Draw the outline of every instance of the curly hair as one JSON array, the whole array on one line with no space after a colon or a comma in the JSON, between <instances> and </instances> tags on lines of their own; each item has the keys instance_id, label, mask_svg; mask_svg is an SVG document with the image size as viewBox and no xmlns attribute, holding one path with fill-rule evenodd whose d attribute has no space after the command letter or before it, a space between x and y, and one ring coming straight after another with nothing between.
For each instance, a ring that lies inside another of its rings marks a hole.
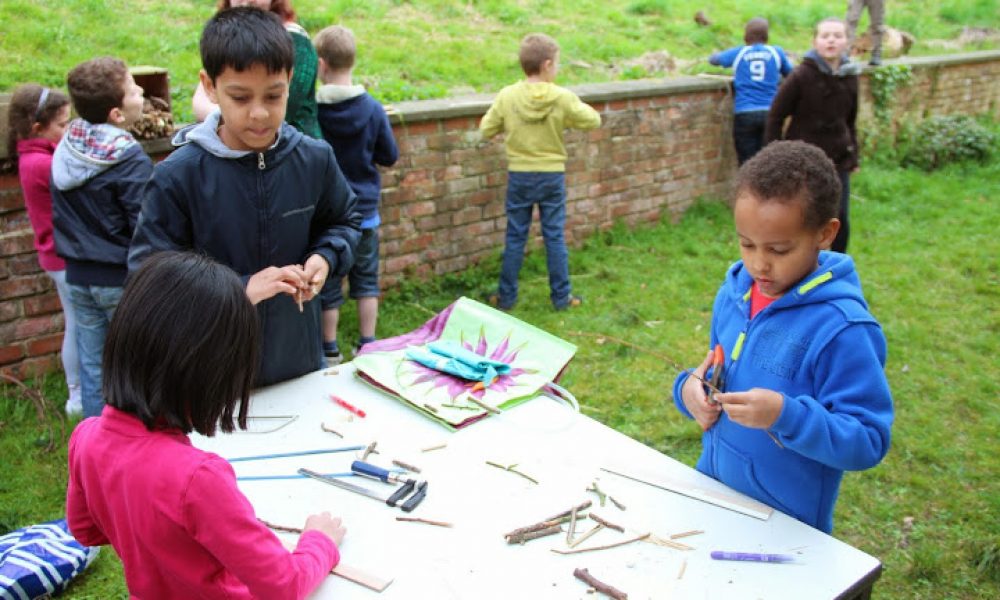
<instances>
[{"instance_id":1,"label":"curly hair","mask_svg":"<svg viewBox=\"0 0 1000 600\"><path fill-rule=\"evenodd\" d=\"M839 214L841 183L833 163L820 148L802 141L777 141L768 145L752 158L742 165L738 172L735 191L736 198L745 193L751 194L760 202L778 201L787 203L800 201L804 203L804 225L817 230Z\"/></svg>"},{"instance_id":2,"label":"curly hair","mask_svg":"<svg viewBox=\"0 0 1000 600\"><path fill-rule=\"evenodd\" d=\"M87 60L73 68L67 76L67 86L75 110L84 120L95 124L106 123L111 110L117 107L122 107L126 91L125 84L130 71L122 60L108 56Z\"/></svg>"}]
</instances>

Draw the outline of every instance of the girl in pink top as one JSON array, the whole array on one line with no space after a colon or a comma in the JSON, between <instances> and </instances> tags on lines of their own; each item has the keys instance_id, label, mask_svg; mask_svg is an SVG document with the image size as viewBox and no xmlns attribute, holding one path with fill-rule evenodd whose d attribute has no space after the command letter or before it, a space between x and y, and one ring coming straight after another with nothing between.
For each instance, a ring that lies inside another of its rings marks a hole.
<instances>
[{"instance_id":1,"label":"girl in pink top","mask_svg":"<svg viewBox=\"0 0 1000 600\"><path fill-rule=\"evenodd\" d=\"M16 161L25 204L34 233L34 242L40 266L54 282L64 313L64 334L61 351L61 358L69 393L65 409L69 415L82 413L79 382L79 362L75 336L75 319L69 299L69 292L65 278L65 263L56 253L52 221L52 201L49 186L53 153L67 126L70 116L70 100L61 92L35 84L25 84L15 89L10 101L8 116L8 155Z\"/></svg>"},{"instance_id":2,"label":"girl in pink top","mask_svg":"<svg viewBox=\"0 0 1000 600\"><path fill-rule=\"evenodd\" d=\"M111 544L123 561L126 583L132 597L147 599L239 598L300 599L311 593L339 561L338 547L346 532L339 519L325 513L309 516L294 552L286 551L276 536L256 519L252 505L238 489L234 471L224 458L192 447L187 435L193 430L204 435L246 427L247 410L258 350L258 318L236 273L204 256L191 253L166 252L153 255L129 280L110 325L103 357L103 390L107 402L100 417L86 419L77 426L70 439L67 519L73 536L87 546Z\"/></svg>"}]
</instances>

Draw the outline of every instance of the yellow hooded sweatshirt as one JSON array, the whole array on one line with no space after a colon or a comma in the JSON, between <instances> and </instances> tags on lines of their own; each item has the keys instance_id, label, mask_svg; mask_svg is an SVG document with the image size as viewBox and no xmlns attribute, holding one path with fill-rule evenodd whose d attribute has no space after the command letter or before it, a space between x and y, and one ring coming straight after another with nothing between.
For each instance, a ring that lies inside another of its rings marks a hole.
<instances>
[{"instance_id":1,"label":"yellow hooded sweatshirt","mask_svg":"<svg viewBox=\"0 0 1000 600\"><path fill-rule=\"evenodd\" d=\"M573 92L549 82L534 82L520 81L501 90L479 125L484 138L490 138L503 130L505 137L505 144L509 171L526 172L564 172L567 157L563 141L563 129L570 128L585 130L599 127L601 123L600 115L596 110L581 101Z\"/></svg>"}]
</instances>

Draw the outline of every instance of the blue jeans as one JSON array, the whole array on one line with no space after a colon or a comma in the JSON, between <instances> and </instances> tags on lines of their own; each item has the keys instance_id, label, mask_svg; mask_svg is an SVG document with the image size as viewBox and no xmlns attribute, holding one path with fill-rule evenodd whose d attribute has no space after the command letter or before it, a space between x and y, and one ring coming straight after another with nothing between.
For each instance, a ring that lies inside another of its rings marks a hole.
<instances>
[{"instance_id":1,"label":"blue jeans","mask_svg":"<svg viewBox=\"0 0 1000 600\"><path fill-rule=\"evenodd\" d=\"M123 288L117 287L93 286L69 284L70 299L76 318L76 334L80 364L80 383L84 417L99 416L104 406L102 388L102 358L105 339L109 325L122 294Z\"/></svg>"},{"instance_id":2,"label":"blue jeans","mask_svg":"<svg viewBox=\"0 0 1000 600\"><path fill-rule=\"evenodd\" d=\"M565 174L561 172L509 172L506 202L507 229L498 291L500 308L510 308L515 304L518 294L518 280L535 203L539 206L541 228L546 250L551 302L558 308L566 306L570 302L571 290L568 268L568 254L564 237L565 215Z\"/></svg>"},{"instance_id":3,"label":"blue jeans","mask_svg":"<svg viewBox=\"0 0 1000 600\"><path fill-rule=\"evenodd\" d=\"M70 297L70 291L65 276L65 270L59 271L47 271L47 275L54 281L63 311L64 319L64 335L61 350L61 359L68 388L78 387L80 383L80 370L78 354L78 346L76 338L76 317Z\"/></svg>"}]
</instances>

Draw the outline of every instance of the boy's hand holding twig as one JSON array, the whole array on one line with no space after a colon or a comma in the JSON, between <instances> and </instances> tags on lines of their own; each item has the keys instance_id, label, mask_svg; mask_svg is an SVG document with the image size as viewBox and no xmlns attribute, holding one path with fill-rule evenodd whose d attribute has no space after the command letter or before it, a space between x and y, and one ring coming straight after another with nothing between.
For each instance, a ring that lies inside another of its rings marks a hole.
<instances>
[{"instance_id":1,"label":"boy's hand holding twig","mask_svg":"<svg viewBox=\"0 0 1000 600\"><path fill-rule=\"evenodd\" d=\"M281 293L285 293L295 297L303 289L308 287L307 279L303 268L298 265L289 265L284 267L268 267L252 275L247 283L246 292L249 299L255 305L264 300L269 299Z\"/></svg>"},{"instance_id":2,"label":"boy's hand holding twig","mask_svg":"<svg viewBox=\"0 0 1000 600\"><path fill-rule=\"evenodd\" d=\"M720 405L711 403L701 382L695 377L689 376L685 382L682 391L682 396L685 407L706 432L717 420L722 409ZM704 379L713 359L713 352L709 351L704 361L694 371L695 375Z\"/></svg>"},{"instance_id":3,"label":"boy's hand holding twig","mask_svg":"<svg viewBox=\"0 0 1000 600\"><path fill-rule=\"evenodd\" d=\"M318 295L324 284L329 274L329 265L325 258L318 254L314 254L308 257L304 267L304 274L307 288L303 289L303 298L307 301Z\"/></svg>"},{"instance_id":4,"label":"boy's hand holding twig","mask_svg":"<svg viewBox=\"0 0 1000 600\"><path fill-rule=\"evenodd\" d=\"M317 530L326 535L339 547L341 546L346 533L346 529L342 523L341 518L337 517L332 517L329 512L324 512L309 516L306 521L303 531Z\"/></svg>"},{"instance_id":5,"label":"boy's hand holding twig","mask_svg":"<svg viewBox=\"0 0 1000 600\"><path fill-rule=\"evenodd\" d=\"M776 391L760 388L754 388L743 392L731 392L716 394L715 398L722 403L724 409L731 420L747 427L761 429L767 429L771 427L781 414L783 406L783 395Z\"/></svg>"}]
</instances>

